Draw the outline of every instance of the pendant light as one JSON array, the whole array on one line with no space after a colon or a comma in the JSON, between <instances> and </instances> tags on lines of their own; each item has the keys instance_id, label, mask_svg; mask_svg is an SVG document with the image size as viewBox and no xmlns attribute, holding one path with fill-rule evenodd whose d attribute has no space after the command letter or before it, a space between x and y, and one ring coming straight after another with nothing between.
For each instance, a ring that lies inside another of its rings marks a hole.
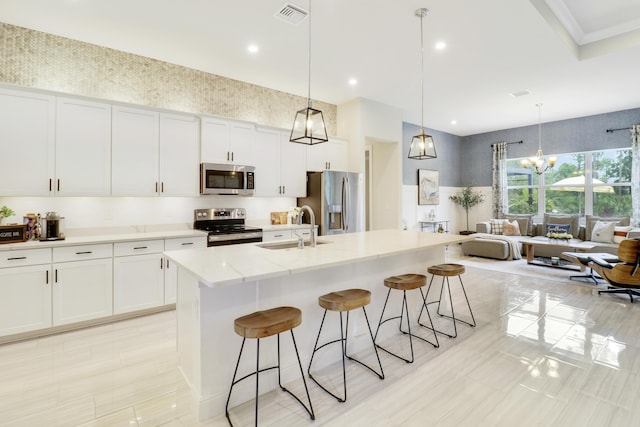
<instances>
[{"instance_id":1,"label":"pendant light","mask_svg":"<svg viewBox=\"0 0 640 427\"><path fill-rule=\"evenodd\" d=\"M436 150L432 136L425 133L424 126L424 47L423 24L423 19L430 11L426 8L421 8L416 10L415 15L420 18L421 52L421 126L420 133L412 138L408 158L420 160L437 158Z\"/></svg>"},{"instance_id":2,"label":"pendant light","mask_svg":"<svg viewBox=\"0 0 640 427\"><path fill-rule=\"evenodd\" d=\"M325 124L322 112L320 110L312 108L312 103L310 91L311 81L311 0L309 2L309 13L308 24L309 28L308 45L308 94L307 107L297 112L292 129L290 137L290 142L300 143L310 145L326 142L328 141Z\"/></svg>"},{"instance_id":3,"label":"pendant light","mask_svg":"<svg viewBox=\"0 0 640 427\"><path fill-rule=\"evenodd\" d=\"M529 167L536 172L536 174L540 175L550 168L553 168L557 160L557 157L551 157L545 158L541 146L541 108L542 104L540 103L535 105L538 107L538 126L539 140L538 149L534 157L522 160L521 163L523 167Z\"/></svg>"}]
</instances>

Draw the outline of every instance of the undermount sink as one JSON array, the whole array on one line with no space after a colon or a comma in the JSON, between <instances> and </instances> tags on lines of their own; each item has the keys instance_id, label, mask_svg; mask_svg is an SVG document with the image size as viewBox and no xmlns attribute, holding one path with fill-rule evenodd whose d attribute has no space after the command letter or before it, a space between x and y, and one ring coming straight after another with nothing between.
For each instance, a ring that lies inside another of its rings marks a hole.
<instances>
[{"instance_id":1,"label":"undermount sink","mask_svg":"<svg viewBox=\"0 0 640 427\"><path fill-rule=\"evenodd\" d=\"M298 241L286 241L284 242L278 242L266 243L255 245L261 248L275 250L289 249L294 248L298 248ZM317 241L316 244L319 245L325 244L331 242L321 241ZM305 247L309 247L311 242L305 241L304 243Z\"/></svg>"}]
</instances>

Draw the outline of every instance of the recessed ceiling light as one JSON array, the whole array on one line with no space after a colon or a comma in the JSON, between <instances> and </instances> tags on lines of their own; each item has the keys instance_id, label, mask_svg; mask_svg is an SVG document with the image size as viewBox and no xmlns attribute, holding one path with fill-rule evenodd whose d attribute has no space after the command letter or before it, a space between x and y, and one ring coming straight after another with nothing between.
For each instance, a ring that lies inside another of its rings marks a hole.
<instances>
[{"instance_id":1,"label":"recessed ceiling light","mask_svg":"<svg viewBox=\"0 0 640 427\"><path fill-rule=\"evenodd\" d=\"M356 78L350 78L348 81L349 85L353 86L357 85L358 82Z\"/></svg>"},{"instance_id":2,"label":"recessed ceiling light","mask_svg":"<svg viewBox=\"0 0 640 427\"><path fill-rule=\"evenodd\" d=\"M521 90L512 92L510 95L515 98L528 95L531 94L531 91L527 89L523 89Z\"/></svg>"},{"instance_id":3,"label":"recessed ceiling light","mask_svg":"<svg viewBox=\"0 0 640 427\"><path fill-rule=\"evenodd\" d=\"M456 125L457 123L457 121L456 120L452 120L451 123L452 125Z\"/></svg>"},{"instance_id":4,"label":"recessed ceiling light","mask_svg":"<svg viewBox=\"0 0 640 427\"><path fill-rule=\"evenodd\" d=\"M440 41L435 44L435 49L440 50L442 50L446 48L446 43L444 41Z\"/></svg>"},{"instance_id":5,"label":"recessed ceiling light","mask_svg":"<svg viewBox=\"0 0 640 427\"><path fill-rule=\"evenodd\" d=\"M253 44L250 44L247 48L250 53L257 53L259 49L257 45Z\"/></svg>"}]
</instances>

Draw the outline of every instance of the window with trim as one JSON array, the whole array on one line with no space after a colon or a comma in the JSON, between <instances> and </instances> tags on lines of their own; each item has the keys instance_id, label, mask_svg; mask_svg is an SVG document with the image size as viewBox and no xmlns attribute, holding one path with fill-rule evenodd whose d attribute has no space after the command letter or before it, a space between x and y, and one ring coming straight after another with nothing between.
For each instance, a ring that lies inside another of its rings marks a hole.
<instances>
[{"instance_id":1,"label":"window with trim","mask_svg":"<svg viewBox=\"0 0 640 427\"><path fill-rule=\"evenodd\" d=\"M632 212L631 201L631 149L606 150L558 155L555 167L547 170L543 175L537 175L532 169L523 167L518 159L507 159L507 185L508 203L507 212L513 214L533 214L540 217L545 212L550 213L607 216L630 216Z\"/></svg>"}]
</instances>

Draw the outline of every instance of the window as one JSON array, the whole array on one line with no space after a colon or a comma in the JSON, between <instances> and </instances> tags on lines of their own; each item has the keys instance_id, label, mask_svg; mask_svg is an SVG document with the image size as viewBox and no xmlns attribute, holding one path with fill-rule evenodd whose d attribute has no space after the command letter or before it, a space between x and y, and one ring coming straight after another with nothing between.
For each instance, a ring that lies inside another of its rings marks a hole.
<instances>
[{"instance_id":1,"label":"window","mask_svg":"<svg viewBox=\"0 0 640 427\"><path fill-rule=\"evenodd\" d=\"M617 149L591 152L563 154L558 156L555 167L540 175L528 168L523 168L520 163L520 159L507 159L508 212L513 214L526 213L537 215L547 212L584 215L589 214L601 216L630 216L632 211L631 202L631 149Z\"/></svg>"}]
</instances>

